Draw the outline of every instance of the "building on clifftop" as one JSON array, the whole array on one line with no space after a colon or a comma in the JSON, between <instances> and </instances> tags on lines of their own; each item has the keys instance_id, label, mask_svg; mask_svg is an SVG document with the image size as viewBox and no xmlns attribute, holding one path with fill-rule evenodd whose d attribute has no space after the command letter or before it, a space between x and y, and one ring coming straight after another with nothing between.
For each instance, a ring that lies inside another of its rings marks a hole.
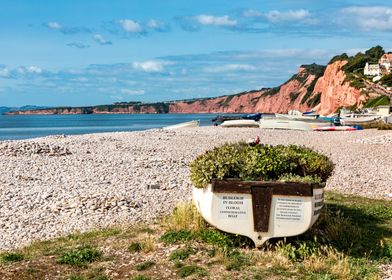
<instances>
[{"instance_id":1,"label":"building on clifftop","mask_svg":"<svg viewBox=\"0 0 392 280\"><path fill-rule=\"evenodd\" d=\"M367 62L364 68L364 75L369 76L382 76L391 73L392 67L392 53L386 53L379 59L378 64L370 64Z\"/></svg>"}]
</instances>

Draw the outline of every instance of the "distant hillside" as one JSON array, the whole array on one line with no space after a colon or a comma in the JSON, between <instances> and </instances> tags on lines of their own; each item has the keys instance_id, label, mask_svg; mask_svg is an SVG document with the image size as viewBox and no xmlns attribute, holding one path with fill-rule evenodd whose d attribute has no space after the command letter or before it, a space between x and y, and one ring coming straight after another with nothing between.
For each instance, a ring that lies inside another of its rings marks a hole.
<instances>
[{"instance_id":1,"label":"distant hillside","mask_svg":"<svg viewBox=\"0 0 392 280\"><path fill-rule=\"evenodd\" d=\"M24 105L26 106L18 107L10 107L0 106L0 114L3 114L8 112L17 111L35 110L45 109L49 107L45 106L40 106L28 105Z\"/></svg>"},{"instance_id":2,"label":"distant hillside","mask_svg":"<svg viewBox=\"0 0 392 280\"><path fill-rule=\"evenodd\" d=\"M106 105L83 107L65 107L11 111L6 114L129 114L162 113L251 113L255 112L274 113L285 113L293 109L304 111L315 110L321 114L330 114L343 107L350 108L361 108L369 99L384 95L391 96L390 92L380 86L373 83L370 78L363 75L363 68L366 63L377 61L385 53L382 47L376 46L363 53L359 53L351 57L346 54L336 56L325 66L315 64L303 65L299 68L298 72L287 81L281 85L273 88L247 91L231 95L207 98L152 103L132 102L125 102Z\"/></svg>"}]
</instances>

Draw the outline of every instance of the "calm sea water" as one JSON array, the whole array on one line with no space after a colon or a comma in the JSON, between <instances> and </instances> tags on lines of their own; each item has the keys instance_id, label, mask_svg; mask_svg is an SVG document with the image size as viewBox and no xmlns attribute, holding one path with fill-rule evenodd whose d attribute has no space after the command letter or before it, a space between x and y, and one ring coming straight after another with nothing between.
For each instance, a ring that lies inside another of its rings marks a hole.
<instances>
[{"instance_id":1,"label":"calm sea water","mask_svg":"<svg viewBox=\"0 0 392 280\"><path fill-rule=\"evenodd\" d=\"M12 116L0 115L0 140L11 140L32 138L60 134L70 135L105 132L130 131L137 131L155 128L161 128L165 126L193 120L200 120L202 126L208 126L212 125L211 119L217 114L144 114L126 115L122 114L120 115L40 115L18 116Z\"/></svg>"}]
</instances>

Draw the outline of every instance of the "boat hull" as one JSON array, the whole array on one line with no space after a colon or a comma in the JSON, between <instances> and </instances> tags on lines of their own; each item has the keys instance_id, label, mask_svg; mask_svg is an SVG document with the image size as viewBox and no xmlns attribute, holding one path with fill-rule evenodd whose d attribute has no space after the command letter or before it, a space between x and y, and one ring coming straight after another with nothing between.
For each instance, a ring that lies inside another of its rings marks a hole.
<instances>
[{"instance_id":1,"label":"boat hull","mask_svg":"<svg viewBox=\"0 0 392 280\"><path fill-rule=\"evenodd\" d=\"M248 120L242 119L240 120L230 120L224 121L221 125L221 127L259 127L259 123L253 120Z\"/></svg>"},{"instance_id":2,"label":"boat hull","mask_svg":"<svg viewBox=\"0 0 392 280\"><path fill-rule=\"evenodd\" d=\"M232 192L218 193L214 192L211 184L204 188L193 188L193 199L197 209L205 220L210 224L223 231L246 236L253 240L256 246L260 246L266 241L271 238L295 236L303 233L311 227L317 220L323 207L324 195L324 188L314 188L312 196L280 195L272 195L267 227L269 229L265 231L256 231L255 226L259 221L255 221L254 208L255 210L254 200L251 193L244 193Z\"/></svg>"},{"instance_id":3,"label":"boat hull","mask_svg":"<svg viewBox=\"0 0 392 280\"><path fill-rule=\"evenodd\" d=\"M185 128L194 127L198 127L200 126L200 122L199 120L195 120L193 121L185 122L169 126L164 127L161 129L168 130L178 129Z\"/></svg>"}]
</instances>

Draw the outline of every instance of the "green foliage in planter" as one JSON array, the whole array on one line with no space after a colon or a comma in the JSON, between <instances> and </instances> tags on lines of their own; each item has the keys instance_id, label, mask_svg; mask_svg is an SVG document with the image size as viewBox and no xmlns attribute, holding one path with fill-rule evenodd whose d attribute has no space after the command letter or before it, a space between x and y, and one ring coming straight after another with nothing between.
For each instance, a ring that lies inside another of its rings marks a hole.
<instances>
[{"instance_id":1,"label":"green foliage in planter","mask_svg":"<svg viewBox=\"0 0 392 280\"><path fill-rule=\"evenodd\" d=\"M242 180L277 180L285 176L291 176L308 177L313 178L312 182L325 182L332 172L334 165L327 157L305 147L301 147L293 145L287 146L280 145L276 146L262 145L250 146L243 142L231 144L225 144L207 152L197 157L190 165L190 177L195 187L202 188L211 182L211 179L238 178Z\"/></svg>"}]
</instances>

